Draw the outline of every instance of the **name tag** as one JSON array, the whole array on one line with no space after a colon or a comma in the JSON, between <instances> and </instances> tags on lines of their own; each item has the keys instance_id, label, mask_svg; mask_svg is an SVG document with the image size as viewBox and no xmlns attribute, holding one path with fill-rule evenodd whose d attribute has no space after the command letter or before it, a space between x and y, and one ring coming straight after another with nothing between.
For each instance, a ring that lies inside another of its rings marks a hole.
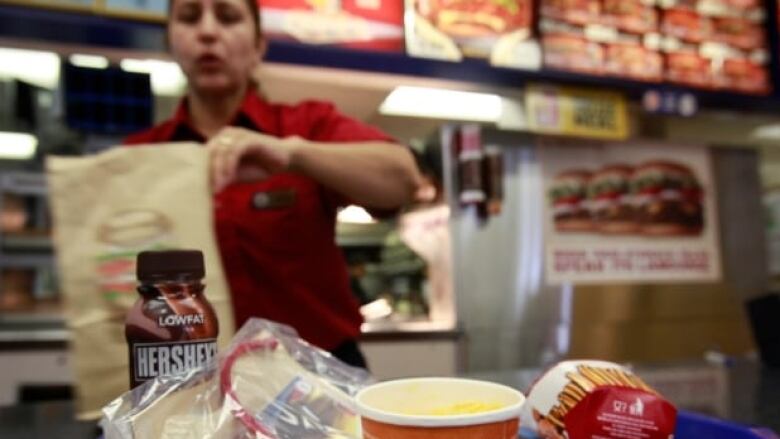
<instances>
[{"instance_id":1,"label":"name tag","mask_svg":"<svg viewBox=\"0 0 780 439\"><path fill-rule=\"evenodd\" d=\"M295 204L296 198L296 193L294 189L284 189L282 190L256 192L252 198L252 207L258 210L275 209L289 207Z\"/></svg>"}]
</instances>

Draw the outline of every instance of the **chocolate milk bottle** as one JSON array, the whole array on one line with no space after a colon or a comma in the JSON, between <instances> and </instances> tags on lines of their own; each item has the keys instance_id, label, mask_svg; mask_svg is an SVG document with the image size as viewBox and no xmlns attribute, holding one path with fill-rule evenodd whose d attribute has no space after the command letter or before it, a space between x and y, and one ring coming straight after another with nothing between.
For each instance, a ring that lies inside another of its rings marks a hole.
<instances>
[{"instance_id":1,"label":"chocolate milk bottle","mask_svg":"<svg viewBox=\"0 0 780 439\"><path fill-rule=\"evenodd\" d=\"M174 250L170 251L142 251L137 258L137 276L140 283L138 290L140 297L126 316L125 332L129 349L130 387L133 388L155 377L180 373L208 362L217 354L216 340L218 333L218 324L215 312L205 296L202 280L205 275L203 253L195 250Z\"/></svg>"}]
</instances>

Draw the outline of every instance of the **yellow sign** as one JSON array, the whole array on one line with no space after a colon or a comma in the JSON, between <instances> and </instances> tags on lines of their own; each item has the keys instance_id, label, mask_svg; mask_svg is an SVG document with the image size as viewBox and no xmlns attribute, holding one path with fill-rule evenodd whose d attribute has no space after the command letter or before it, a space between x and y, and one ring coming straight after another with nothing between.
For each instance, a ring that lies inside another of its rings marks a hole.
<instances>
[{"instance_id":1,"label":"yellow sign","mask_svg":"<svg viewBox=\"0 0 780 439\"><path fill-rule=\"evenodd\" d=\"M619 140L626 139L629 135L627 107L624 96L620 93L559 86L530 85L525 90L525 100L529 127L532 132L570 136Z\"/></svg>"}]
</instances>

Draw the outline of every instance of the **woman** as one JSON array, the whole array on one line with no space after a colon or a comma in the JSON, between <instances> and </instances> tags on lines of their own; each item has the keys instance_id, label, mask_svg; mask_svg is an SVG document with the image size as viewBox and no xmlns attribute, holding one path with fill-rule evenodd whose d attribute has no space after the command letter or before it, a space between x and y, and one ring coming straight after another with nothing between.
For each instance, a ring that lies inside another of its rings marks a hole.
<instances>
[{"instance_id":1,"label":"woman","mask_svg":"<svg viewBox=\"0 0 780 439\"><path fill-rule=\"evenodd\" d=\"M172 141L197 141L205 143L211 154L211 179L215 197L216 232L225 269L231 289L236 325L241 326L249 317L258 316L289 324L297 329L303 338L353 365L366 366L356 344L362 319L355 299L351 294L346 264L335 242L335 217L337 208L351 202L375 209L394 209L412 200L420 179L412 154L379 131L339 114L331 104L309 101L293 106L269 104L258 94L251 78L265 51L266 43L261 34L258 8L254 0L172 0L168 25L169 49L188 79L189 89L173 118L143 133L129 137L127 144L142 144Z\"/></svg>"}]
</instances>

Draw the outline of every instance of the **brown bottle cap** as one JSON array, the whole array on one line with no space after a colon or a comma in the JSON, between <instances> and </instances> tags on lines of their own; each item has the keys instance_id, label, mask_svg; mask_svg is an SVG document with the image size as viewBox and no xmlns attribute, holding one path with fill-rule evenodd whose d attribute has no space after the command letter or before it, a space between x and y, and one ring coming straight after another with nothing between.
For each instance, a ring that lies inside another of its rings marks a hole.
<instances>
[{"instance_id":1,"label":"brown bottle cap","mask_svg":"<svg viewBox=\"0 0 780 439\"><path fill-rule=\"evenodd\" d=\"M145 282L186 279L202 279L205 275L204 260L203 253L198 250L167 250L163 251L145 251L138 254L136 271L138 280Z\"/></svg>"}]
</instances>

